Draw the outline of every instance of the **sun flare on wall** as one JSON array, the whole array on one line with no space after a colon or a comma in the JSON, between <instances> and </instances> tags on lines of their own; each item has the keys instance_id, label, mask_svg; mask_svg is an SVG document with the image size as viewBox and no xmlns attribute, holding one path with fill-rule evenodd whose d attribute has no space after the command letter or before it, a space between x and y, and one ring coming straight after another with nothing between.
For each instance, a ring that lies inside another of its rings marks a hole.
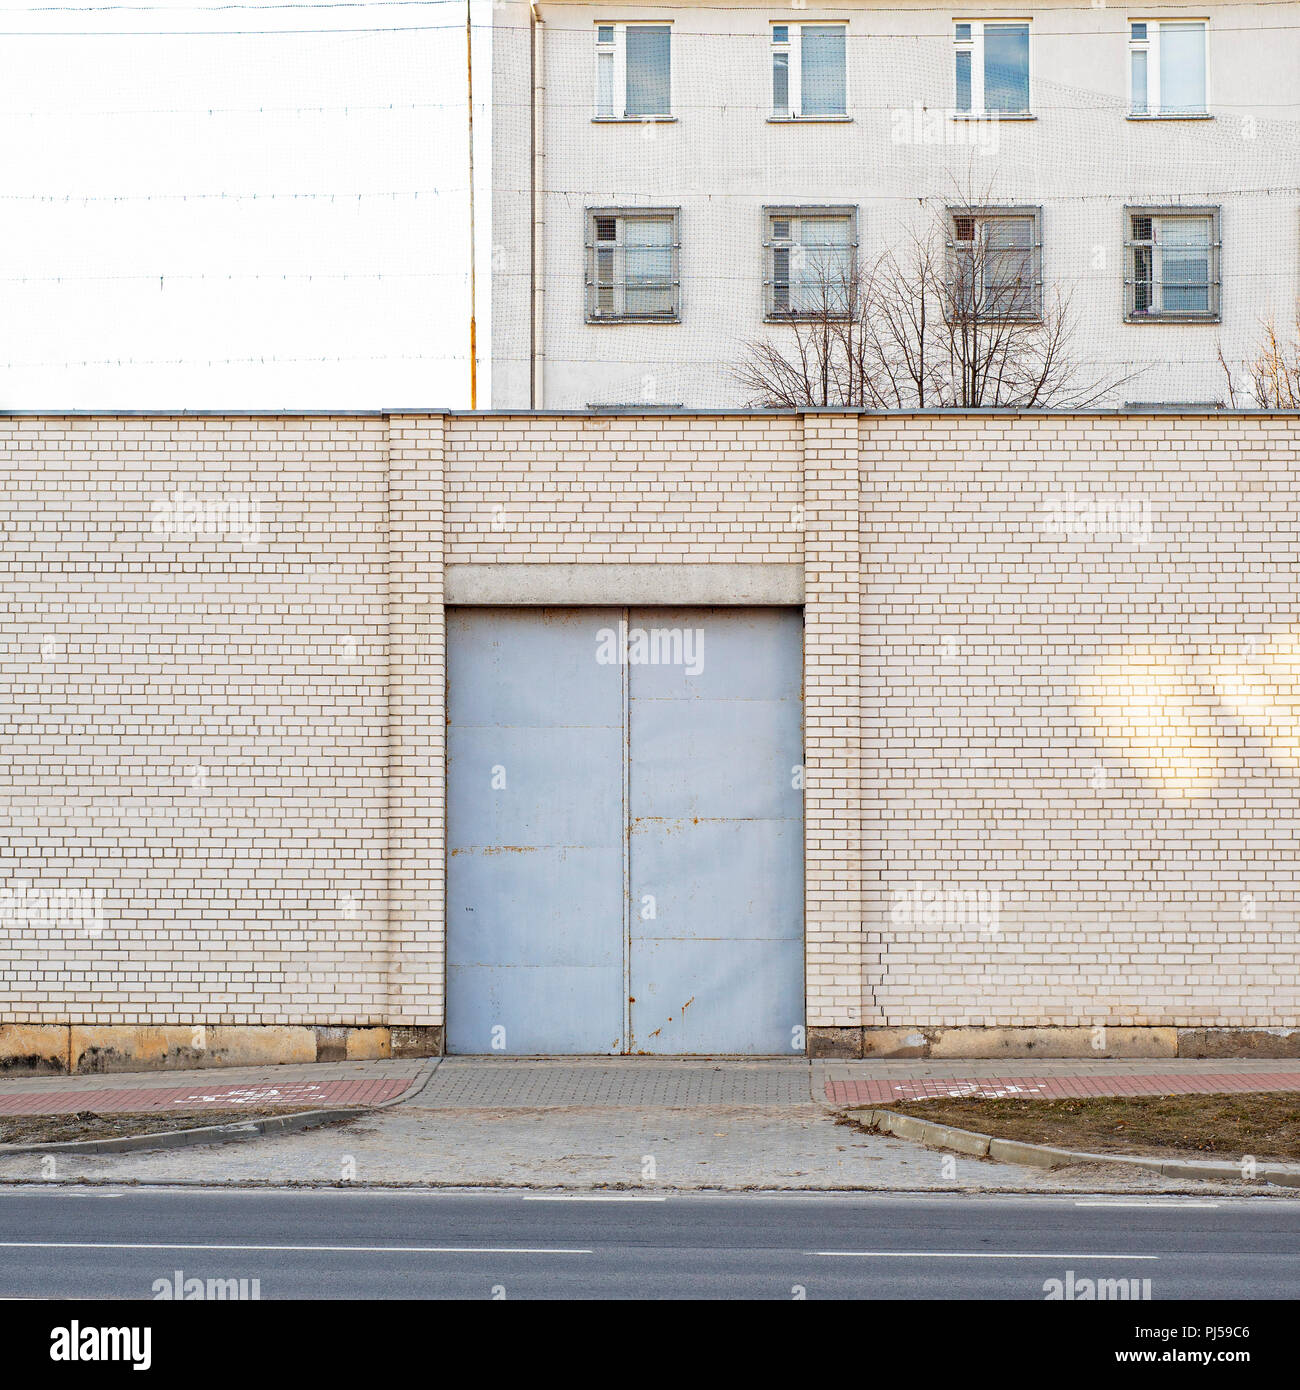
<instances>
[{"instance_id":1,"label":"sun flare on wall","mask_svg":"<svg viewBox=\"0 0 1300 1390\"><path fill-rule=\"evenodd\" d=\"M1234 720L1266 744L1274 761L1300 772L1300 624L1274 634L1240 659L1213 658L1205 663L1208 678Z\"/></svg>"},{"instance_id":2,"label":"sun flare on wall","mask_svg":"<svg viewBox=\"0 0 1300 1390\"><path fill-rule=\"evenodd\" d=\"M1120 755L1169 801L1189 802L1210 793L1224 771L1218 752L1214 702L1202 687L1193 662L1172 648L1152 645L1125 648L1106 657L1081 680L1076 694L1085 729Z\"/></svg>"},{"instance_id":3,"label":"sun flare on wall","mask_svg":"<svg viewBox=\"0 0 1300 1390\"><path fill-rule=\"evenodd\" d=\"M1225 715L1262 742L1274 761L1292 771L1300 771L1300 624L1271 633L1237 654L1184 651L1161 645L1130 646L1110 653L1090 669L1076 687L1076 702L1084 730L1121 757L1173 804L1188 804L1211 793L1225 772L1220 746L1220 724Z\"/></svg>"}]
</instances>

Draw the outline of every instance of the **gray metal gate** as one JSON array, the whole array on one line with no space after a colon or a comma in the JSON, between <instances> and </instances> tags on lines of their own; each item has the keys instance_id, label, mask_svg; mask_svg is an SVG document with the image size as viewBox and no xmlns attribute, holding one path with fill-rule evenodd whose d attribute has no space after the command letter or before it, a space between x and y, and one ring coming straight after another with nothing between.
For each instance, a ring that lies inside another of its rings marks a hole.
<instances>
[{"instance_id":1,"label":"gray metal gate","mask_svg":"<svg viewBox=\"0 0 1300 1390\"><path fill-rule=\"evenodd\" d=\"M802 626L798 611L771 609L532 609L453 609L449 611L448 868L448 1050L463 1053L789 1053L803 1046Z\"/></svg>"}]
</instances>

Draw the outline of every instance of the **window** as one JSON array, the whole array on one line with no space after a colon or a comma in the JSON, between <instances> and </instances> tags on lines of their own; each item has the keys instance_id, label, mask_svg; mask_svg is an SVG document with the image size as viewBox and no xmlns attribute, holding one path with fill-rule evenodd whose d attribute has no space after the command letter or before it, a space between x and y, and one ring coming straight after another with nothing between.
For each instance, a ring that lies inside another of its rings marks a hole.
<instances>
[{"instance_id":1,"label":"window","mask_svg":"<svg viewBox=\"0 0 1300 1390\"><path fill-rule=\"evenodd\" d=\"M772 107L774 117L788 119L845 116L847 112L846 95L846 25L774 24L772 28Z\"/></svg>"},{"instance_id":2,"label":"window","mask_svg":"<svg viewBox=\"0 0 1300 1390\"><path fill-rule=\"evenodd\" d=\"M1215 208L1170 209L1130 208L1126 210L1126 319L1131 322L1154 321L1217 321L1219 317L1219 210Z\"/></svg>"},{"instance_id":3,"label":"window","mask_svg":"<svg viewBox=\"0 0 1300 1390\"><path fill-rule=\"evenodd\" d=\"M1130 25L1130 114L1134 116L1183 116L1207 114L1207 24L1203 21L1132 21Z\"/></svg>"},{"instance_id":4,"label":"window","mask_svg":"<svg viewBox=\"0 0 1300 1390\"><path fill-rule=\"evenodd\" d=\"M1010 320L1036 321L1041 315L1042 290L1040 216L1037 208L949 209L951 230L949 284L949 318L1001 321Z\"/></svg>"},{"instance_id":5,"label":"window","mask_svg":"<svg viewBox=\"0 0 1300 1390\"><path fill-rule=\"evenodd\" d=\"M586 292L588 322L678 321L680 302L678 214L675 209L626 210L600 209L588 211Z\"/></svg>"},{"instance_id":6,"label":"window","mask_svg":"<svg viewBox=\"0 0 1300 1390\"><path fill-rule=\"evenodd\" d=\"M796 319L829 315L842 318L850 311L856 252L856 211L852 208L766 208L765 213L764 315L769 319Z\"/></svg>"},{"instance_id":7,"label":"window","mask_svg":"<svg viewBox=\"0 0 1300 1390\"><path fill-rule=\"evenodd\" d=\"M628 119L669 116L671 111L670 25L661 24L605 24L596 25L595 116L599 119Z\"/></svg>"},{"instance_id":8,"label":"window","mask_svg":"<svg viewBox=\"0 0 1300 1390\"><path fill-rule=\"evenodd\" d=\"M1029 23L1024 22L972 21L955 24L955 111L961 114L982 115L1028 115L1030 110L1029 59Z\"/></svg>"}]
</instances>

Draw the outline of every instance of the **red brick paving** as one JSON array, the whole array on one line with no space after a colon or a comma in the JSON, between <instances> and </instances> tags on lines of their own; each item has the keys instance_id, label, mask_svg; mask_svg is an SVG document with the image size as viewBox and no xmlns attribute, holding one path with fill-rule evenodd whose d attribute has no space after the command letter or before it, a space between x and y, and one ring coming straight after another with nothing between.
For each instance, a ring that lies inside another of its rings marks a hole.
<instances>
[{"instance_id":1,"label":"red brick paving","mask_svg":"<svg viewBox=\"0 0 1300 1390\"><path fill-rule=\"evenodd\" d=\"M867 1105L928 1098L1058 1098L1088 1096L1192 1094L1268 1091L1300 1091L1300 1071L1258 1072L1218 1074L1202 1073L1101 1074L1093 1076L1014 1076L976 1079L932 1078L901 1080L872 1079L828 1081L825 1088L827 1100L840 1105Z\"/></svg>"},{"instance_id":2,"label":"red brick paving","mask_svg":"<svg viewBox=\"0 0 1300 1390\"><path fill-rule=\"evenodd\" d=\"M314 1082L256 1083L218 1083L200 1085L98 1088L75 1091L25 1091L0 1094L0 1114L63 1114L81 1111L129 1111L235 1109L244 1106L263 1108L276 1107L355 1106L374 1105L401 1094L411 1085L413 1078L363 1079Z\"/></svg>"}]
</instances>

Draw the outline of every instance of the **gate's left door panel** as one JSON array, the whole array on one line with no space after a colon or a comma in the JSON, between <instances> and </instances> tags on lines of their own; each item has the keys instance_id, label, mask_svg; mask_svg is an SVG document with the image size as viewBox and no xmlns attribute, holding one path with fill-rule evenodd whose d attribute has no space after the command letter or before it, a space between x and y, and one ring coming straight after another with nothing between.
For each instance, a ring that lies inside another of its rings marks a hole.
<instances>
[{"instance_id":1,"label":"gate's left door panel","mask_svg":"<svg viewBox=\"0 0 1300 1390\"><path fill-rule=\"evenodd\" d=\"M598 663L599 632L618 627L621 611L530 609L448 610L448 1051L462 1053L618 1053L624 1048L624 725L622 673L618 665Z\"/></svg>"}]
</instances>

